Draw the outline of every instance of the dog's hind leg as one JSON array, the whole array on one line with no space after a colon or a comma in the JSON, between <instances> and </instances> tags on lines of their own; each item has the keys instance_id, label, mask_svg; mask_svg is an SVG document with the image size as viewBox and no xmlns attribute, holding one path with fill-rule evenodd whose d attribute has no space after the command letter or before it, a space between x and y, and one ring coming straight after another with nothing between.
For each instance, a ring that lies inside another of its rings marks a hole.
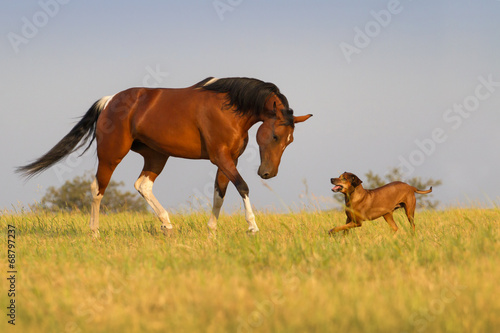
<instances>
[{"instance_id":1,"label":"dog's hind leg","mask_svg":"<svg viewBox=\"0 0 500 333\"><path fill-rule=\"evenodd\" d=\"M393 218L393 216L392 212L384 215L383 216L386 221L395 233L398 229L398 228Z\"/></svg>"},{"instance_id":2,"label":"dog's hind leg","mask_svg":"<svg viewBox=\"0 0 500 333\"><path fill-rule=\"evenodd\" d=\"M415 213L416 201L415 197L414 196L410 199L409 199L407 203L405 203L404 207L407 217L412 228L413 233L415 233L414 213Z\"/></svg>"}]
</instances>

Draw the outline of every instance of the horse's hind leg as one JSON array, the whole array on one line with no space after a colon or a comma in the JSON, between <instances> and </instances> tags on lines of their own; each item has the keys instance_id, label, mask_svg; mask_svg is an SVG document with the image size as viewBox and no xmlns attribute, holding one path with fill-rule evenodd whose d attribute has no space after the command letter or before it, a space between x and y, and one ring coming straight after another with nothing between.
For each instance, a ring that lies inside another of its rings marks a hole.
<instances>
[{"instance_id":1,"label":"horse's hind leg","mask_svg":"<svg viewBox=\"0 0 500 333\"><path fill-rule=\"evenodd\" d=\"M141 145L141 147L133 147L133 150L141 154L144 158L144 166L142 171L134 186L138 192L142 195L156 214L162 223L161 228L165 234L173 228L168 213L157 200L152 191L154 182L165 166L168 156L160 154L149 148Z\"/></svg>"},{"instance_id":2,"label":"horse's hind leg","mask_svg":"<svg viewBox=\"0 0 500 333\"><path fill-rule=\"evenodd\" d=\"M98 169L94 180L91 185L91 189L92 199L91 207L90 228L92 232L94 237L99 237L99 215L100 205L102 198L111 178L112 173L121 160L121 159L112 164L105 160L99 159Z\"/></svg>"},{"instance_id":3,"label":"horse's hind leg","mask_svg":"<svg viewBox=\"0 0 500 333\"><path fill-rule=\"evenodd\" d=\"M99 237L99 216L100 204L111 177L116 167L126 155L130 149L131 143L132 140L125 137L115 138L117 137L108 137L103 141L98 141L97 145L98 165L97 172L94 180L91 185L92 202L91 207L90 228L94 237Z\"/></svg>"},{"instance_id":4,"label":"horse's hind leg","mask_svg":"<svg viewBox=\"0 0 500 333\"><path fill-rule=\"evenodd\" d=\"M96 176L91 184L91 192L92 198L91 207L90 228L93 236L98 238L99 232L99 214L100 204L103 196L99 190L99 184Z\"/></svg>"}]
</instances>

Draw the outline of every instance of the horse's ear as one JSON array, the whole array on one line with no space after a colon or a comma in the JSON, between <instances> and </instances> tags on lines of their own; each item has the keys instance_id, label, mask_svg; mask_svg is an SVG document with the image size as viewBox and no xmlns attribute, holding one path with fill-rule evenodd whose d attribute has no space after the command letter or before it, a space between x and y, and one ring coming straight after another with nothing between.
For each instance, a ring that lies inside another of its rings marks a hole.
<instances>
[{"instance_id":1,"label":"horse's ear","mask_svg":"<svg viewBox=\"0 0 500 333\"><path fill-rule=\"evenodd\" d=\"M312 118L312 114L307 114L309 115L299 116L294 116L294 123L298 123L303 122L310 118L311 116Z\"/></svg>"}]
</instances>

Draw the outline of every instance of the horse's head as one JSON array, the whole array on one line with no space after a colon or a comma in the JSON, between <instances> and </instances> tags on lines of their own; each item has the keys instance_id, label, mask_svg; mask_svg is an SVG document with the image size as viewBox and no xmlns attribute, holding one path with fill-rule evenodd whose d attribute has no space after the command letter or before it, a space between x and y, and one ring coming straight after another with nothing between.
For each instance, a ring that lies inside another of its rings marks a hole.
<instances>
[{"instance_id":1,"label":"horse's head","mask_svg":"<svg viewBox=\"0 0 500 333\"><path fill-rule=\"evenodd\" d=\"M258 171L258 175L264 179L268 179L277 175L280 162L283 153L285 149L294 139L293 135L295 123L303 122L312 116L311 114L297 117L293 116L293 110L289 108L285 98L284 102L276 96L272 96L266 103L266 114L271 116L267 116L263 119L263 123L259 128L257 132L257 142L259 146L261 161Z\"/></svg>"}]
</instances>

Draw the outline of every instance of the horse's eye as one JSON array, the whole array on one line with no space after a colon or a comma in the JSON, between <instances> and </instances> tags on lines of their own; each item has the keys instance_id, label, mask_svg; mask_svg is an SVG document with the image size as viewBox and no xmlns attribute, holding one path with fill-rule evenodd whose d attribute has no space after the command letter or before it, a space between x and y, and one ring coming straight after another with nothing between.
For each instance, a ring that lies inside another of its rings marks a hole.
<instances>
[{"instance_id":1,"label":"horse's eye","mask_svg":"<svg viewBox=\"0 0 500 333\"><path fill-rule=\"evenodd\" d=\"M278 136L277 135L273 135L273 139L276 143L278 140Z\"/></svg>"}]
</instances>

